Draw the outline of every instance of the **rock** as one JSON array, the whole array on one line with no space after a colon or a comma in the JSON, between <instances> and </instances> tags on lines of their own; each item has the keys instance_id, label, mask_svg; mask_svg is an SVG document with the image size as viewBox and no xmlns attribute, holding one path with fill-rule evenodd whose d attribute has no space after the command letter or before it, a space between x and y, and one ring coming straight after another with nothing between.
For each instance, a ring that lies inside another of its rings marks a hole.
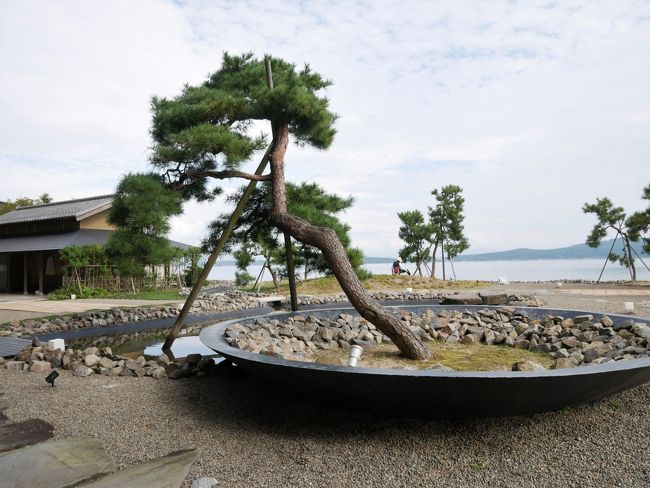
<instances>
[{"instance_id":1,"label":"rock","mask_svg":"<svg viewBox=\"0 0 650 488\"><path fill-rule=\"evenodd\" d=\"M541 365L530 360L522 360L513 364L512 371L524 371L528 372L533 371L544 371L547 369Z\"/></svg>"},{"instance_id":2,"label":"rock","mask_svg":"<svg viewBox=\"0 0 650 488\"><path fill-rule=\"evenodd\" d=\"M7 370L20 371L24 370L25 361L8 360L4 365Z\"/></svg>"},{"instance_id":3,"label":"rock","mask_svg":"<svg viewBox=\"0 0 650 488\"><path fill-rule=\"evenodd\" d=\"M635 323L633 327L632 328L632 332L636 335L645 339L650 339L650 327L642 323Z\"/></svg>"},{"instance_id":4,"label":"rock","mask_svg":"<svg viewBox=\"0 0 650 488\"><path fill-rule=\"evenodd\" d=\"M214 488L217 484L217 480L214 478L203 477L197 479L193 481L190 487L191 488Z\"/></svg>"},{"instance_id":5,"label":"rock","mask_svg":"<svg viewBox=\"0 0 650 488\"><path fill-rule=\"evenodd\" d=\"M102 357L99 361L99 365L104 368L110 369L114 367L117 363L113 361L107 357Z\"/></svg>"},{"instance_id":6,"label":"rock","mask_svg":"<svg viewBox=\"0 0 650 488\"><path fill-rule=\"evenodd\" d=\"M150 376L155 379L161 379L165 377L166 377L166 371L164 367L158 366L160 367L152 368Z\"/></svg>"},{"instance_id":7,"label":"rock","mask_svg":"<svg viewBox=\"0 0 650 488\"><path fill-rule=\"evenodd\" d=\"M193 353L195 354L189 354L186 358L187 363L194 365L200 363L198 362L202 359L202 355L197 353Z\"/></svg>"},{"instance_id":8,"label":"rock","mask_svg":"<svg viewBox=\"0 0 650 488\"><path fill-rule=\"evenodd\" d=\"M585 322L592 322L593 320L593 315L587 314L583 314L585 315L580 315L573 317L573 321L575 324L579 324Z\"/></svg>"},{"instance_id":9,"label":"rock","mask_svg":"<svg viewBox=\"0 0 650 488\"><path fill-rule=\"evenodd\" d=\"M460 342L463 344L468 345L476 345L480 344L480 337L476 334L468 334L463 337Z\"/></svg>"},{"instance_id":10,"label":"rock","mask_svg":"<svg viewBox=\"0 0 650 488\"><path fill-rule=\"evenodd\" d=\"M464 305L480 305L484 303L478 294L457 294L455 295L450 295L443 298L440 305L453 305L457 304Z\"/></svg>"},{"instance_id":11,"label":"rock","mask_svg":"<svg viewBox=\"0 0 650 488\"><path fill-rule=\"evenodd\" d=\"M558 369L571 368L576 366L576 363L572 360L574 359L566 358L557 358L553 365L552 364L551 369Z\"/></svg>"},{"instance_id":12,"label":"rock","mask_svg":"<svg viewBox=\"0 0 650 488\"><path fill-rule=\"evenodd\" d=\"M141 366L134 360L130 359L129 359L125 361L124 366L125 368L130 370L133 371L139 367Z\"/></svg>"},{"instance_id":13,"label":"rock","mask_svg":"<svg viewBox=\"0 0 650 488\"><path fill-rule=\"evenodd\" d=\"M508 294L504 293L495 293L485 292L477 294L481 299L483 304L488 305L505 305L509 303L509 299Z\"/></svg>"},{"instance_id":14,"label":"rock","mask_svg":"<svg viewBox=\"0 0 650 488\"><path fill-rule=\"evenodd\" d=\"M6 361L1 355L0 358L0 366L2 366Z\"/></svg>"},{"instance_id":15,"label":"rock","mask_svg":"<svg viewBox=\"0 0 650 488\"><path fill-rule=\"evenodd\" d=\"M169 454L137 465L130 466L114 474L105 477L84 486L86 488L142 487L171 488L176 488L181 486L191 467L199 456L199 451L195 449L177 451Z\"/></svg>"},{"instance_id":16,"label":"rock","mask_svg":"<svg viewBox=\"0 0 650 488\"><path fill-rule=\"evenodd\" d=\"M601 324L605 326L606 327L612 327L613 325L613 321L608 316L604 315L603 315L600 320Z\"/></svg>"},{"instance_id":17,"label":"rock","mask_svg":"<svg viewBox=\"0 0 650 488\"><path fill-rule=\"evenodd\" d=\"M85 366L92 367L98 364L100 360L100 357L94 354L88 354L84 359Z\"/></svg>"},{"instance_id":18,"label":"rock","mask_svg":"<svg viewBox=\"0 0 650 488\"><path fill-rule=\"evenodd\" d=\"M82 364L78 364L74 369L73 371L73 375L81 377L84 377L88 376L93 373L93 370L89 367L86 366Z\"/></svg>"},{"instance_id":19,"label":"rock","mask_svg":"<svg viewBox=\"0 0 650 488\"><path fill-rule=\"evenodd\" d=\"M41 373L48 372L52 370L52 366L50 362L46 361L34 361L30 367L30 372Z\"/></svg>"},{"instance_id":20,"label":"rock","mask_svg":"<svg viewBox=\"0 0 650 488\"><path fill-rule=\"evenodd\" d=\"M93 438L76 437L50 441L11 451L0 455L0 473L2 473L1 484L8 487L44 487L75 486L85 480L96 478L101 475L114 472L117 468L115 461L110 457L100 440Z\"/></svg>"},{"instance_id":21,"label":"rock","mask_svg":"<svg viewBox=\"0 0 650 488\"><path fill-rule=\"evenodd\" d=\"M156 359L156 361L160 366L165 367L169 364L170 364L170 360L168 356L167 355L163 353Z\"/></svg>"},{"instance_id":22,"label":"rock","mask_svg":"<svg viewBox=\"0 0 650 488\"><path fill-rule=\"evenodd\" d=\"M207 371L215 365L215 362L213 358L208 357L204 357L197 363L197 367L199 370L204 372Z\"/></svg>"}]
</instances>

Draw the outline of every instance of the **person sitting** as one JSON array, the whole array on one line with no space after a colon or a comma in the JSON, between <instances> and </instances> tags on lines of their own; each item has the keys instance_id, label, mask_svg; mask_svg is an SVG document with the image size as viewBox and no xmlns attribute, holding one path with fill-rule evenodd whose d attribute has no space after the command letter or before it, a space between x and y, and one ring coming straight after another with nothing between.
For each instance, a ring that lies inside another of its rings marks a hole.
<instances>
[{"instance_id":1,"label":"person sitting","mask_svg":"<svg viewBox=\"0 0 650 488\"><path fill-rule=\"evenodd\" d=\"M400 263L402 262L402 259L399 255L397 259L393 264L392 267L392 274L394 275L398 275L406 273L410 276L410 272L407 270L402 268Z\"/></svg>"}]
</instances>

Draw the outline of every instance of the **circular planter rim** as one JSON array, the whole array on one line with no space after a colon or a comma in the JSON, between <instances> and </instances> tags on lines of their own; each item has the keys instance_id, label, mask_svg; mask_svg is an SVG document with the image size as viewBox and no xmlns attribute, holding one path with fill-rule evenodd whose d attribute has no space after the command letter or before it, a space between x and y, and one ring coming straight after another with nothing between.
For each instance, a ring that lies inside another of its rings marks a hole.
<instances>
[{"instance_id":1,"label":"circular planter rim","mask_svg":"<svg viewBox=\"0 0 650 488\"><path fill-rule=\"evenodd\" d=\"M347 311L357 312L351 305L341 307L306 309L295 312L275 312L231 320L204 328L200 334L200 340L208 347L230 358L239 358L273 365L314 370L336 371L354 374L367 375L418 376L461 378L526 378L558 376L584 376L607 372L640 369L650 367L650 357L623 361L611 361L601 364L528 372L510 371L448 371L432 369L415 370L380 368L367 368L325 364L293 360L246 351L231 346L224 338L224 331L229 325L253 321L259 318L273 318L284 316L306 315L310 313L333 312L345 313ZM570 312L576 315L606 315L612 319L641 321L647 325L650 319L642 317L632 317L624 315L566 309L553 309L537 307L508 307L520 311L536 311L542 314L552 314L556 312ZM496 305L420 305L412 304L387 307L401 309L434 307L444 310L453 310L458 308L482 310L503 308L508 306Z\"/></svg>"}]
</instances>

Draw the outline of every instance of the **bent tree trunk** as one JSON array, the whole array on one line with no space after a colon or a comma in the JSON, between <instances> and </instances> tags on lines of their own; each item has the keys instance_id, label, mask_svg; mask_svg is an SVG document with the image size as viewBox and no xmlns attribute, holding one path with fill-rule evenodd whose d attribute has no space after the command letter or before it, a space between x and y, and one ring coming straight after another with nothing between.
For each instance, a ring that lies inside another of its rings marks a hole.
<instances>
[{"instance_id":1,"label":"bent tree trunk","mask_svg":"<svg viewBox=\"0 0 650 488\"><path fill-rule=\"evenodd\" d=\"M305 244L312 245L320 250L349 300L361 316L373 324L382 332L387 335L407 358L422 360L432 358L433 354L408 327L393 314L380 305L368 295L355 273L336 234L332 229L315 226L295 216L288 214L284 174L284 158L288 143L288 124L277 124L274 134L274 146L270 157L273 205L270 221L281 230L287 232L293 237Z\"/></svg>"}]
</instances>

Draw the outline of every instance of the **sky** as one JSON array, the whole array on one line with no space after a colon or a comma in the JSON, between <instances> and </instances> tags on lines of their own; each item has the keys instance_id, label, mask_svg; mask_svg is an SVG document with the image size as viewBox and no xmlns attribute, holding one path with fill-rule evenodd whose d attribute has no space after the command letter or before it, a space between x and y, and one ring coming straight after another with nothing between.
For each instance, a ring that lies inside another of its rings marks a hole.
<instances>
[{"instance_id":1,"label":"sky","mask_svg":"<svg viewBox=\"0 0 650 488\"><path fill-rule=\"evenodd\" d=\"M643 209L642 188L650 183L650 2L646 1L357 1L92 1L1 1L0 6L0 200L49 193L56 201L112 193L124 173L150 170L150 97L178 95L185 84L199 84L220 66L222 52L271 54L301 66L306 63L334 83L325 92L338 116L336 140L327 152L290 146L286 159L286 178L293 182L314 181L336 194L355 197L355 205L342 217L351 227L352 242L370 256L395 256L400 246L397 212L418 209L424 212L433 204L432 190L448 184L461 185L465 199L465 228L473 253L524 247L551 248L584 242L596 218L581 211L582 205L604 195L630 211ZM171 239L198 245L211 218L227 210L221 200L205 204L187 203L184 215L173 220ZM241 184L232 180L222 185L227 193ZM257 157L242 169L254 170Z\"/></svg>"}]
</instances>

